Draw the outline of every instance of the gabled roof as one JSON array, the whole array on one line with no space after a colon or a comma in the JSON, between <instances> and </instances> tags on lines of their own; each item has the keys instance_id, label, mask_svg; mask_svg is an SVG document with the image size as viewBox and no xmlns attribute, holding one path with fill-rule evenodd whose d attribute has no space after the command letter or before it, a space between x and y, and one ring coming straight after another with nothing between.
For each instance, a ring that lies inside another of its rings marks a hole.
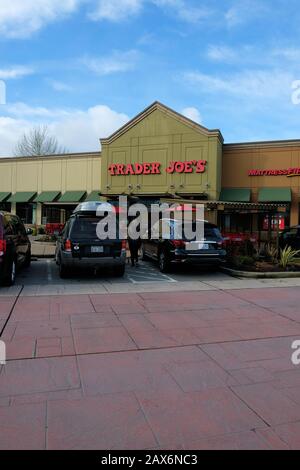
<instances>
[{"instance_id":1,"label":"gabled roof","mask_svg":"<svg viewBox=\"0 0 300 470\"><path fill-rule=\"evenodd\" d=\"M155 111L157 110L161 111L171 117L200 132L205 135L210 136L217 136L223 144L224 139L219 129L210 130L175 111L161 103L156 101L148 107L131 120L110 136L99 141L103 144L109 144L111 143L129 130Z\"/></svg>"}]
</instances>

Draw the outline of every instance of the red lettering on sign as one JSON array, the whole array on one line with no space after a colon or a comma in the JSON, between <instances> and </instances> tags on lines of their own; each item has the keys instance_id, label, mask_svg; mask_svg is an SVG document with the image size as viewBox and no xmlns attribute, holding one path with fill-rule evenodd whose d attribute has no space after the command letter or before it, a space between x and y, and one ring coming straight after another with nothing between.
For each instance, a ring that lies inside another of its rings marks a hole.
<instances>
[{"instance_id":1,"label":"red lettering on sign","mask_svg":"<svg viewBox=\"0 0 300 470\"><path fill-rule=\"evenodd\" d=\"M152 163L152 174L159 174L161 173L160 168L161 164L158 162L154 163Z\"/></svg>"},{"instance_id":2,"label":"red lettering on sign","mask_svg":"<svg viewBox=\"0 0 300 470\"><path fill-rule=\"evenodd\" d=\"M117 175L123 175L125 174L124 170L124 166L126 165L123 164L117 164L116 167L117 167L116 170Z\"/></svg>"},{"instance_id":3,"label":"red lettering on sign","mask_svg":"<svg viewBox=\"0 0 300 470\"><path fill-rule=\"evenodd\" d=\"M148 175L151 174L151 165L149 163L145 163L144 165L144 169L143 173L144 175Z\"/></svg>"},{"instance_id":4,"label":"red lettering on sign","mask_svg":"<svg viewBox=\"0 0 300 470\"><path fill-rule=\"evenodd\" d=\"M161 174L161 162L153 162L151 163L147 163L123 164L113 164L109 165L108 169L111 176L124 175L140 175ZM171 162L165 171L170 174L179 173L177 174L188 173L193 173L195 169L197 173L205 173L207 161L203 160L194 160L192 161L187 161L183 162L179 161Z\"/></svg>"},{"instance_id":5,"label":"red lettering on sign","mask_svg":"<svg viewBox=\"0 0 300 470\"><path fill-rule=\"evenodd\" d=\"M143 174L143 170L144 168L142 164L136 163L135 166L135 174L138 175Z\"/></svg>"},{"instance_id":6,"label":"red lettering on sign","mask_svg":"<svg viewBox=\"0 0 300 470\"><path fill-rule=\"evenodd\" d=\"M184 172L187 173L193 173L193 162L185 162L185 168Z\"/></svg>"},{"instance_id":7,"label":"red lettering on sign","mask_svg":"<svg viewBox=\"0 0 300 470\"><path fill-rule=\"evenodd\" d=\"M132 175L136 174L135 173L133 168L131 164L128 164L126 168L125 175L131 174Z\"/></svg>"},{"instance_id":8,"label":"red lettering on sign","mask_svg":"<svg viewBox=\"0 0 300 470\"><path fill-rule=\"evenodd\" d=\"M108 169L109 169L110 175L113 176L115 175L115 170L116 166L115 164L111 164Z\"/></svg>"},{"instance_id":9,"label":"red lettering on sign","mask_svg":"<svg viewBox=\"0 0 300 470\"><path fill-rule=\"evenodd\" d=\"M207 161L203 160L201 160L197 162L197 168L196 172L199 173L204 173L206 168Z\"/></svg>"},{"instance_id":10,"label":"red lettering on sign","mask_svg":"<svg viewBox=\"0 0 300 470\"><path fill-rule=\"evenodd\" d=\"M250 177L263 176L286 176L291 177L300 175L300 167L295 167L297 168L279 169L272 169L274 170L269 169L261 170L249 170L248 172L248 176Z\"/></svg>"}]
</instances>

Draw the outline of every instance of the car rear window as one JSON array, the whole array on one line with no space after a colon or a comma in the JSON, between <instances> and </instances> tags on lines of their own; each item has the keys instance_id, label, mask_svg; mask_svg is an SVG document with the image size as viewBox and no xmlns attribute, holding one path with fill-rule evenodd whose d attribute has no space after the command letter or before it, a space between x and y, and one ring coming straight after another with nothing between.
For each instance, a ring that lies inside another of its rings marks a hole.
<instances>
[{"instance_id":1,"label":"car rear window","mask_svg":"<svg viewBox=\"0 0 300 470\"><path fill-rule=\"evenodd\" d=\"M222 236L218 228L213 225L205 223L204 230L204 236L206 240L215 241L222 239ZM177 229L175 229L175 234L180 233L182 232L178 231L176 231L180 228L182 230L182 224L178 223L180 224L177 224ZM192 230L195 234L196 232L196 223L192 222ZM183 239L187 239L184 235L184 231L182 231Z\"/></svg>"},{"instance_id":2,"label":"car rear window","mask_svg":"<svg viewBox=\"0 0 300 470\"><path fill-rule=\"evenodd\" d=\"M97 226L98 224L101 220L101 218L93 217L89 217L91 218L83 217L85 218L81 218L75 219L71 227L70 235L72 238L85 239L85 240L98 238L97 235Z\"/></svg>"},{"instance_id":3,"label":"car rear window","mask_svg":"<svg viewBox=\"0 0 300 470\"><path fill-rule=\"evenodd\" d=\"M99 219L95 218L83 218L79 219L75 219L72 225L71 232L71 236L73 237L82 239L97 238L97 232L96 232Z\"/></svg>"},{"instance_id":4,"label":"car rear window","mask_svg":"<svg viewBox=\"0 0 300 470\"><path fill-rule=\"evenodd\" d=\"M218 240L222 238L222 236L218 228L210 227L205 227L205 238L207 239L214 240Z\"/></svg>"}]
</instances>

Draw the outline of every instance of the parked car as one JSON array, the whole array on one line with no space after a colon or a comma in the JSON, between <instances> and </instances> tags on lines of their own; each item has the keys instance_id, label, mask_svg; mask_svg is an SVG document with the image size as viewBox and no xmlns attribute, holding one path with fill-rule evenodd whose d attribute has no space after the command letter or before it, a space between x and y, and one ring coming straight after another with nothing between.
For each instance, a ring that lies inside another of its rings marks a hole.
<instances>
[{"instance_id":1,"label":"parked car","mask_svg":"<svg viewBox=\"0 0 300 470\"><path fill-rule=\"evenodd\" d=\"M163 219L152 228L153 237L147 237L142 244L142 250L143 258L151 258L159 263L160 272L167 273L173 264L188 264L201 265L211 267L216 267L225 262L226 254L222 236L218 228L214 225L205 221L204 224L204 240L191 241L184 237L178 237L177 233L184 233L181 223L177 221L168 219ZM166 227L169 235L164 233Z\"/></svg>"},{"instance_id":2,"label":"parked car","mask_svg":"<svg viewBox=\"0 0 300 470\"><path fill-rule=\"evenodd\" d=\"M97 237L97 226L101 219L96 213L101 203L93 202L86 203L81 203L76 209L66 224L58 239L56 247L56 262L59 267L60 278L64 278L68 277L74 268L88 268L96 271L105 270L112 267L115 276L123 276L125 271L126 251L126 241L119 239L110 239L102 240ZM102 205L105 210L108 206L106 204Z\"/></svg>"},{"instance_id":3,"label":"parked car","mask_svg":"<svg viewBox=\"0 0 300 470\"><path fill-rule=\"evenodd\" d=\"M286 229L282 232L281 233L279 237L279 244L280 248L284 249L286 246L290 246L291 248L295 250L299 250L300 248L300 225L296 226L294 226Z\"/></svg>"},{"instance_id":4,"label":"parked car","mask_svg":"<svg viewBox=\"0 0 300 470\"><path fill-rule=\"evenodd\" d=\"M16 274L21 267L29 267L31 260L31 244L28 235L32 233L31 229L26 230L19 217L6 212L0 211L0 285L5 286L10 286L14 284L16 276Z\"/></svg>"}]
</instances>

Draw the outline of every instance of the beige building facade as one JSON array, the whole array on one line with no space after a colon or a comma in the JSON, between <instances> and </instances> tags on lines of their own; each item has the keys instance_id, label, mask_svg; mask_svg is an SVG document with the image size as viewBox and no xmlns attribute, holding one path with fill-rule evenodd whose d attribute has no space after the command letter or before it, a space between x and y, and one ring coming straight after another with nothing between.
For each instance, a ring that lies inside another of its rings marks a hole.
<instances>
[{"instance_id":1,"label":"beige building facade","mask_svg":"<svg viewBox=\"0 0 300 470\"><path fill-rule=\"evenodd\" d=\"M101 139L102 150L98 152L37 157L0 158L0 207L18 214L27 224L40 225L63 223L78 203L85 200L115 200L120 195L127 195L131 201L187 201L202 202L205 206L207 218L219 224L224 232L258 232L268 230L278 223L282 226L299 224L300 168L300 141L287 141L238 144L224 144L220 130L210 130L188 119L156 101L110 137Z\"/></svg>"},{"instance_id":2,"label":"beige building facade","mask_svg":"<svg viewBox=\"0 0 300 470\"><path fill-rule=\"evenodd\" d=\"M47 207L52 209L56 222L65 223L65 212L76 203L96 192L99 193L101 188L101 152L94 153L73 154L39 157L6 158L0 159L0 198L3 205L7 207L14 213L19 213L27 224L43 225L43 218L47 220Z\"/></svg>"}]
</instances>

